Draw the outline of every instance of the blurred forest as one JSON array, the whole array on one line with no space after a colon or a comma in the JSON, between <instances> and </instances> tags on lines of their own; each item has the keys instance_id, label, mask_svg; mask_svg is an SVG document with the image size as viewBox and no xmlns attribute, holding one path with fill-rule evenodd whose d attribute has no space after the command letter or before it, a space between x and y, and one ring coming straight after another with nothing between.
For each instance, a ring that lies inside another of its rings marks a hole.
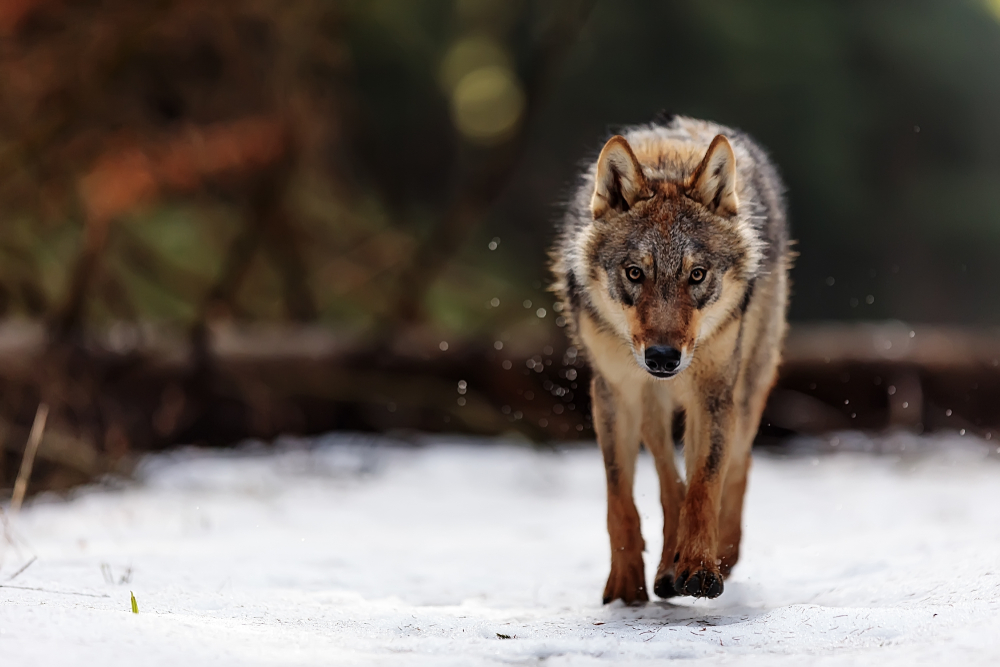
<instances>
[{"instance_id":1,"label":"blurred forest","mask_svg":"<svg viewBox=\"0 0 1000 667\"><path fill-rule=\"evenodd\" d=\"M0 399L0 486L10 482L38 401L54 407L39 457L52 488L128 465L134 452L189 442L219 443L336 428L519 432L534 440L589 438L584 367L565 340L547 288L546 250L575 174L616 126L647 121L660 109L717 120L747 130L770 149L787 182L794 237L798 239L789 359L767 427L772 435L846 428L966 428L990 435L999 388L997 336L987 329L1000 322L1000 199L992 188L1000 173L1000 2L993 0L834 1L738 0L283 0L6 0L0 4Z\"/></svg>"}]
</instances>

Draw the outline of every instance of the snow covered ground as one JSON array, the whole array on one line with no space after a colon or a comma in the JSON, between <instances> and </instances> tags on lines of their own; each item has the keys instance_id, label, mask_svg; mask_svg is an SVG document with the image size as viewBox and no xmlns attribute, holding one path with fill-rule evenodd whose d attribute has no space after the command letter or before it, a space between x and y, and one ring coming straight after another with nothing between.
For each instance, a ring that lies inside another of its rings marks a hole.
<instances>
[{"instance_id":1,"label":"snow covered ground","mask_svg":"<svg viewBox=\"0 0 1000 667\"><path fill-rule=\"evenodd\" d=\"M718 600L601 606L600 597L608 566L602 463L595 447L543 453L511 444L476 446L453 441L406 449L384 440L334 436L310 443L228 452L189 451L147 459L136 485L85 490L70 500L39 497L14 520L20 551L8 548L0 575L0 665L295 665L660 664L664 658L685 659L687 665L1000 664L1000 458L985 443L920 441L898 455L837 454L783 458L758 454L748 495L743 559ZM636 489L648 545L648 581L657 565L660 512L651 460L643 457ZM38 560L11 581L7 579L35 554ZM140 614L131 614L129 592L134 591Z\"/></svg>"}]
</instances>

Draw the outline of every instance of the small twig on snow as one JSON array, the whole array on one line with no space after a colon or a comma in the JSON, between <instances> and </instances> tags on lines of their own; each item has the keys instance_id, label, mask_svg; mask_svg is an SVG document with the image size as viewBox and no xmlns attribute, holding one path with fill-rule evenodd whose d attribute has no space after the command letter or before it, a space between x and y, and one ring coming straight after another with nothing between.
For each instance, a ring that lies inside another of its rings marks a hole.
<instances>
[{"instance_id":1,"label":"small twig on snow","mask_svg":"<svg viewBox=\"0 0 1000 667\"><path fill-rule=\"evenodd\" d=\"M64 591L48 589L46 588L21 586L6 584L0 584L0 588L7 588L12 589L34 591L57 594L64 595L72 595L99 598L109 598L109 594L99 594L71 591Z\"/></svg>"},{"instance_id":2,"label":"small twig on snow","mask_svg":"<svg viewBox=\"0 0 1000 667\"><path fill-rule=\"evenodd\" d=\"M32 469L35 456L43 434L49 410L47 404L41 402L37 409L33 424L31 429L19 472L14 487L10 508L10 515L15 516L21 507L27 488Z\"/></svg>"},{"instance_id":3,"label":"small twig on snow","mask_svg":"<svg viewBox=\"0 0 1000 667\"><path fill-rule=\"evenodd\" d=\"M15 572L9 577L7 579L8 582L13 580L31 566L37 559L37 555L35 555L25 564L19 569Z\"/></svg>"}]
</instances>

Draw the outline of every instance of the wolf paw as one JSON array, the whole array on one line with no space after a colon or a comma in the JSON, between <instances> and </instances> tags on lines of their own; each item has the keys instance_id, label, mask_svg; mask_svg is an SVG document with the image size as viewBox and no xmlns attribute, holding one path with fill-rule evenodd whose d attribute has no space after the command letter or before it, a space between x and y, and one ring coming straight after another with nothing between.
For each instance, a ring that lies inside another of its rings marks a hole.
<instances>
[{"instance_id":1,"label":"wolf paw","mask_svg":"<svg viewBox=\"0 0 1000 667\"><path fill-rule=\"evenodd\" d=\"M680 595L686 595L696 597L715 598L722 594L724 589L722 573L705 568L697 569L684 569L673 583L675 592Z\"/></svg>"},{"instance_id":2,"label":"wolf paw","mask_svg":"<svg viewBox=\"0 0 1000 667\"><path fill-rule=\"evenodd\" d=\"M654 593L659 597L664 599L675 597L679 594L675 589L673 575L668 573L657 577L654 584Z\"/></svg>"},{"instance_id":3,"label":"wolf paw","mask_svg":"<svg viewBox=\"0 0 1000 667\"><path fill-rule=\"evenodd\" d=\"M603 595L603 602L607 604L617 599L621 599L627 604L632 604L649 601L649 597L645 585L644 570L641 558L637 562L625 563L613 563L611 571Z\"/></svg>"}]
</instances>

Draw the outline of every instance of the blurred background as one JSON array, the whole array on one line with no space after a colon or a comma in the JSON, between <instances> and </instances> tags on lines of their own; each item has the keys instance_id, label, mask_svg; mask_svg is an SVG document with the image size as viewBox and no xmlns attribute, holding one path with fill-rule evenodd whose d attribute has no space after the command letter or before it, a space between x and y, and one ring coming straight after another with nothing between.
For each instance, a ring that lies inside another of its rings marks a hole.
<instances>
[{"instance_id":1,"label":"blurred background","mask_svg":"<svg viewBox=\"0 0 1000 667\"><path fill-rule=\"evenodd\" d=\"M216 445L341 429L396 433L516 434L538 443L591 439L586 367L567 341L550 292L546 253L576 173L616 127L648 121L661 110L712 119L750 132L770 150L788 185L793 235L798 241L786 360L759 439L777 448L789 434L833 434L847 430L952 431L992 439L1000 396L1000 267L1000 4L997 0L819 1L758 0L366 0L2 0L0 15L0 487L12 484L39 401L53 410L37 456L36 487L60 489L111 471L126 471L139 453L187 443Z\"/></svg>"}]
</instances>

